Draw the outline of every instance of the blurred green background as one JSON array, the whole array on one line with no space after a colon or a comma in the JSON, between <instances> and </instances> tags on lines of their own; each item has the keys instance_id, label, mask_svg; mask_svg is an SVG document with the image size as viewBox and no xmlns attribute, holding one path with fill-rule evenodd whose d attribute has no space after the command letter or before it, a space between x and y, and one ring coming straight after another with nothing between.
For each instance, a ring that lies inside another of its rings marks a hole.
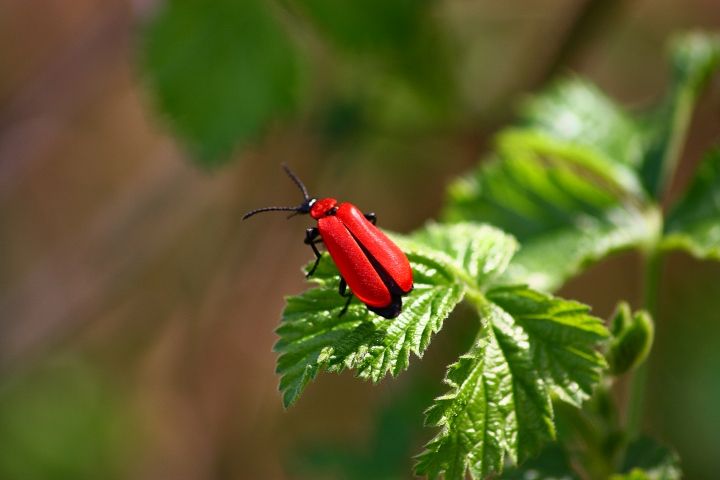
<instances>
[{"instance_id":1,"label":"blurred green background","mask_svg":"<svg viewBox=\"0 0 720 480\"><path fill-rule=\"evenodd\" d=\"M283 412L271 348L284 297L305 289L300 267L313 256L301 240L310 219L259 218L241 224L241 214L260 206L298 204L299 193L278 166L287 161L315 196L333 196L377 213L380 226L402 233L416 228L439 212L446 183L472 166L489 149L492 133L511 120L517 103L558 75L584 75L626 106L641 106L659 97L668 77L665 48L672 34L690 29L720 29L720 3L715 0L352 1L293 0L175 1L169 10L154 0L0 0L0 479L182 479L409 478L411 459L435 432L421 429L422 411L441 390L443 372L471 340L473 319L459 308L421 361L413 358L409 372L375 386L353 378L352 373L320 376L291 410ZM673 253L667 260L656 344L651 358L646 413L646 428L679 451L687 479L716 478L720 460L720 266ZM642 279L637 256L624 253L594 267L559 292L590 304L598 316L609 316L617 300L639 301ZM698 105L674 191L683 188L703 150L720 139L720 79L716 78Z\"/></svg>"}]
</instances>

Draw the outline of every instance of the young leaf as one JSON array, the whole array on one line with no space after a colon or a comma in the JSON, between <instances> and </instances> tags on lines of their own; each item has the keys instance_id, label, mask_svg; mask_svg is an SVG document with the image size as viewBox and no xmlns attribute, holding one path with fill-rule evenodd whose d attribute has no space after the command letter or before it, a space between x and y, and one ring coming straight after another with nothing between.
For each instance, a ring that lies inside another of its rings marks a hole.
<instances>
[{"instance_id":1,"label":"young leaf","mask_svg":"<svg viewBox=\"0 0 720 480\"><path fill-rule=\"evenodd\" d=\"M668 217L665 236L663 240L663 247L670 249L674 248L683 249L699 258L720 260L720 148L716 148L705 156L691 185L685 195L673 209Z\"/></svg>"},{"instance_id":2,"label":"young leaf","mask_svg":"<svg viewBox=\"0 0 720 480\"><path fill-rule=\"evenodd\" d=\"M266 2L259 0L217 0L210 2L199 0L171 0L166 3L146 27L142 44L144 60L143 65L159 107L168 116L172 125L195 153L200 155L199 161L207 165L217 164L227 161L234 149L245 144L262 133L273 119L294 107L299 82L298 53L279 22L275 19Z\"/></svg>"},{"instance_id":3,"label":"young leaf","mask_svg":"<svg viewBox=\"0 0 720 480\"><path fill-rule=\"evenodd\" d=\"M416 472L434 479L442 475L446 480L463 479L467 470L475 480L501 470L506 453L516 463L529 454L536 454L544 442L554 437L553 415L550 393L555 391L563 399L576 405L589 396L592 385L599 379L599 371L604 365L603 358L593 348L608 335L600 320L587 314L588 308L580 304L544 295L525 287L499 287L486 292L488 303L482 309L483 329L479 338L470 351L448 370L446 381L453 389L447 394L438 398L426 413L428 425L442 427L441 431L426 447L426 451L418 457Z\"/></svg>"},{"instance_id":4,"label":"young leaf","mask_svg":"<svg viewBox=\"0 0 720 480\"><path fill-rule=\"evenodd\" d=\"M633 315L628 304L623 301L618 307L616 312L611 321L611 329L612 337L609 343L606 357L609 373L613 375L620 375L637 366L645 360L652 346L654 335L654 323L649 313L643 310L637 312Z\"/></svg>"}]
</instances>

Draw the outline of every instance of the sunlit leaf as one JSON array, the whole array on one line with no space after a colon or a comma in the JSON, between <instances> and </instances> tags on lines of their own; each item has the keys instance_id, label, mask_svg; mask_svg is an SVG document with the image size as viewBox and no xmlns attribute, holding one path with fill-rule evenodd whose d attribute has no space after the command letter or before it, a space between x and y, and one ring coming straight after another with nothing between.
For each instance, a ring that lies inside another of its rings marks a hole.
<instances>
[{"instance_id":1,"label":"sunlit leaf","mask_svg":"<svg viewBox=\"0 0 720 480\"><path fill-rule=\"evenodd\" d=\"M525 103L516 126L507 129L498 135L496 152L475 171L450 186L445 218L451 221L478 221L493 224L514 235L522 246L505 275L506 281L527 283L542 290L553 290L588 266L617 251L654 246L661 235L661 214L656 199L662 195L669 175L673 172L696 99L720 61L720 36L691 34L679 38L672 44L673 82L665 98L657 105L638 113L630 112L616 104L588 82L576 79L561 81ZM712 237L714 229L697 234Z\"/></svg>"},{"instance_id":2,"label":"sunlit leaf","mask_svg":"<svg viewBox=\"0 0 720 480\"><path fill-rule=\"evenodd\" d=\"M378 381L388 373L395 375L407 368L411 352L420 357L429 344L432 335L439 330L444 320L464 295L466 286L461 278L468 277L467 267L474 274L470 280L473 285L504 267L517 246L512 238L494 228L474 225L443 227L431 225L410 240L399 236L392 236L408 256L413 269L414 289L403 301L403 312L396 319L385 319L368 311L364 304L354 299L346 313L341 317L337 317L347 300L338 294L339 274L329 255L324 256L312 280L320 285L296 297L289 297L278 332L281 337L274 349L282 354L278 360L277 372L281 374L280 389L283 393L285 406L291 405L309 382L324 368L330 371L340 371L346 368L356 369L357 376ZM443 245L447 250L434 250L431 245ZM457 263L453 260L459 252L463 252Z\"/></svg>"},{"instance_id":3,"label":"sunlit leaf","mask_svg":"<svg viewBox=\"0 0 720 480\"><path fill-rule=\"evenodd\" d=\"M505 280L509 283L526 283L541 290L552 291L587 266L614 252L644 244L655 237L659 224L656 211L645 207L626 190L619 179L614 178L611 172L599 173L583 153L572 149L559 148L550 142L527 151L523 143L512 151L510 146L503 147L506 153L481 166L476 172L457 181L449 189L449 206L445 213L447 219L453 221L475 220L490 223L514 235L522 246L506 271Z\"/></svg>"},{"instance_id":4,"label":"sunlit leaf","mask_svg":"<svg viewBox=\"0 0 720 480\"><path fill-rule=\"evenodd\" d=\"M429 247L430 251L426 251L425 255L435 255L438 251L442 254L437 260L454 266L456 271L460 271L468 274L476 285L486 287L492 285L493 281L505 271L511 259L518 249L518 244L514 238L490 226L467 223L444 225L431 223L413 235L412 240L424 246Z\"/></svg>"},{"instance_id":5,"label":"sunlit leaf","mask_svg":"<svg viewBox=\"0 0 720 480\"><path fill-rule=\"evenodd\" d=\"M564 400L577 404L589 396L592 386L597 380L605 361L593 348L608 335L600 320L587 314L588 308L579 304L544 295L524 287L502 287L488 291L487 298L490 303L481 311L484 324L482 335L468 353L449 369L445 380L452 389L449 393L436 399L435 403L426 413L428 425L442 427L441 432L426 446L427 450L418 457L417 473L433 479L443 476L446 480L463 479L468 470L473 479L484 478L492 472L501 471L506 453L515 463L538 452L544 442L554 437L553 416L550 391L558 392Z\"/></svg>"},{"instance_id":6,"label":"sunlit leaf","mask_svg":"<svg viewBox=\"0 0 720 480\"><path fill-rule=\"evenodd\" d=\"M587 155L599 156L604 162L638 168L643 161L644 143L644 131L632 115L590 82L577 78L570 78L555 83L540 95L532 97L525 103L518 121L518 128L524 132L533 131L547 140L551 140L580 149Z\"/></svg>"}]
</instances>

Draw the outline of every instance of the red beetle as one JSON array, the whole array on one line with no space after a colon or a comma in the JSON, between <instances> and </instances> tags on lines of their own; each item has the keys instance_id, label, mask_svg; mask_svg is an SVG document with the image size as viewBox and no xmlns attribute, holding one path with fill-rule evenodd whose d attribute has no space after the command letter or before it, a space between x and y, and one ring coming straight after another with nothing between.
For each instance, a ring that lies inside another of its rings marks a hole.
<instances>
[{"instance_id":1,"label":"red beetle","mask_svg":"<svg viewBox=\"0 0 720 480\"><path fill-rule=\"evenodd\" d=\"M348 300L338 316L346 312L353 294L366 305L369 310L385 318L396 318L402 311L402 296L407 295L413 288L412 271L406 255L383 233L375 226L376 218L375 213L364 214L354 205L347 203L340 204L333 198L316 199L310 198L305 187L287 165L283 164L283 168L301 190L305 199L304 203L296 207L268 207L254 210L243 216L243 221L259 212L280 210L296 212L289 217L299 214L308 214L318 221L318 227L307 229L304 243L310 245L317 258L307 277L313 275L322 257L315 244L322 242L335 262L341 275L339 290L341 296L347 296ZM351 293L345 294L348 287Z\"/></svg>"}]
</instances>

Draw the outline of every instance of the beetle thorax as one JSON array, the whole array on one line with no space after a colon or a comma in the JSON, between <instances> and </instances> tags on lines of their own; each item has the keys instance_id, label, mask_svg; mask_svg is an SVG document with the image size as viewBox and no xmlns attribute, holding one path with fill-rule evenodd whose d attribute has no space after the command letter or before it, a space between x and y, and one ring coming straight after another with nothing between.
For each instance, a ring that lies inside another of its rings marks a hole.
<instances>
[{"instance_id":1,"label":"beetle thorax","mask_svg":"<svg viewBox=\"0 0 720 480\"><path fill-rule=\"evenodd\" d=\"M324 198L316 201L312 206L310 212L311 217L315 219L319 219L327 215L331 215L336 208L338 201L332 198Z\"/></svg>"}]
</instances>

